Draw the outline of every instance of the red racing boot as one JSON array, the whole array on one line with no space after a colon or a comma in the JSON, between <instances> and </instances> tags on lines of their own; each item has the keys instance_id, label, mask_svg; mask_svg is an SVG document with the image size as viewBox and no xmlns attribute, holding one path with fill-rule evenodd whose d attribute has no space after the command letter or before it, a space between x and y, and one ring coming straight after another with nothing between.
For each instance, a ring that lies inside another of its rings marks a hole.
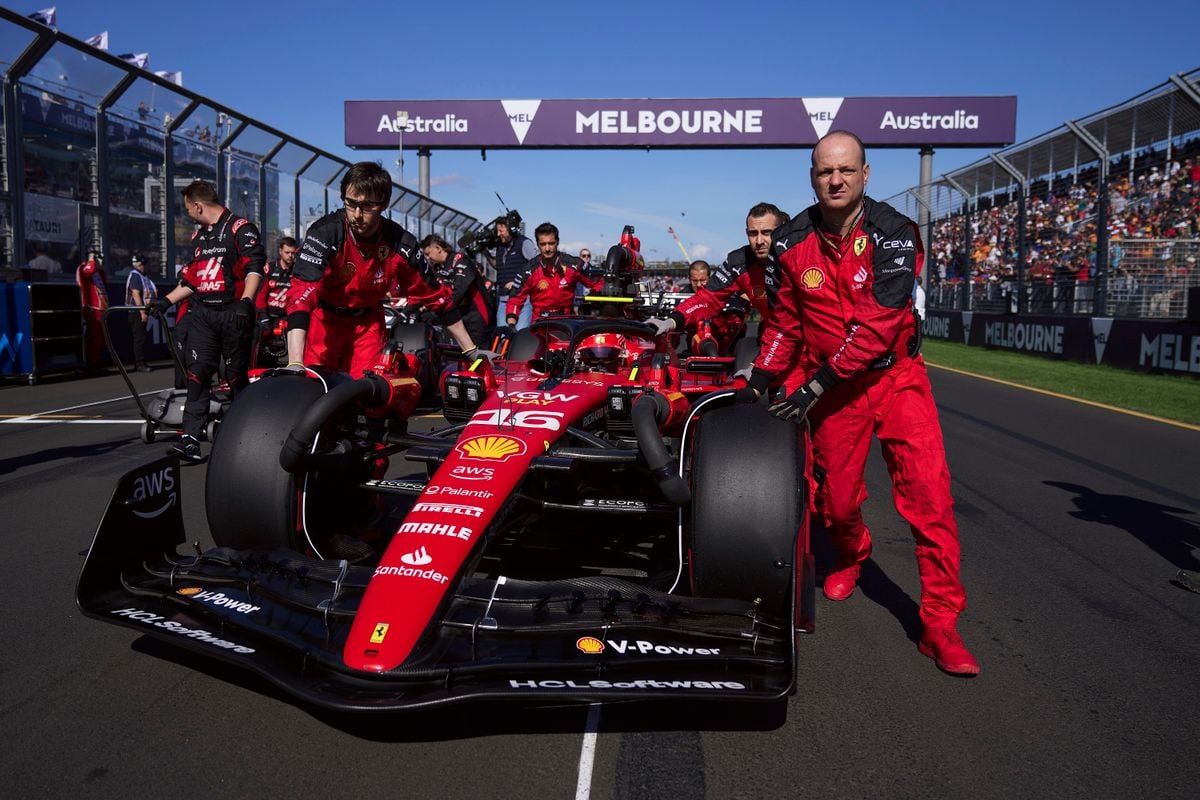
<instances>
[{"instance_id":1,"label":"red racing boot","mask_svg":"<svg viewBox=\"0 0 1200 800\"><path fill-rule=\"evenodd\" d=\"M861 573L861 562L850 566L836 569L829 574L825 579L823 587L823 593L830 601L843 601L849 598L853 593Z\"/></svg>"},{"instance_id":2,"label":"red racing boot","mask_svg":"<svg viewBox=\"0 0 1200 800\"><path fill-rule=\"evenodd\" d=\"M981 672L978 663L966 648L953 625L941 627L929 628L925 630L918 644L919 652L934 660L939 669L949 674L968 677L977 675Z\"/></svg>"}]
</instances>

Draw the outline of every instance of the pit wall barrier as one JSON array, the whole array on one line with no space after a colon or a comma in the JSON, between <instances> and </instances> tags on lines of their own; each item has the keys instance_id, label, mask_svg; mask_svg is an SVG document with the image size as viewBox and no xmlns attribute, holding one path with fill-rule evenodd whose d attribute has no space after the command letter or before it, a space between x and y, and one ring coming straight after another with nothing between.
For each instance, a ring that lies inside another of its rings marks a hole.
<instances>
[{"instance_id":1,"label":"pit wall barrier","mask_svg":"<svg viewBox=\"0 0 1200 800\"><path fill-rule=\"evenodd\" d=\"M923 327L925 338L961 343L974 346L1025 353L1052 359L1091 364L1105 364L1116 368L1140 371L1200 376L1200 321L1156 321L1107 317L1075 317L995 314L976 312L945 311L929 309Z\"/></svg>"}]
</instances>

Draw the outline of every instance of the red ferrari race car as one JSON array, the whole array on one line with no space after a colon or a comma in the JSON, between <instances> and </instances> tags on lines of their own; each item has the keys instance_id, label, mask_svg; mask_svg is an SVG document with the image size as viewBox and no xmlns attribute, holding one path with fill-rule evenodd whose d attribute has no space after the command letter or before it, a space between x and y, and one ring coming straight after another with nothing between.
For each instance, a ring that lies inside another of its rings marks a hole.
<instances>
[{"instance_id":1,"label":"red ferrari race car","mask_svg":"<svg viewBox=\"0 0 1200 800\"><path fill-rule=\"evenodd\" d=\"M694 373L648 325L629 319L558 318L536 322L507 361L466 363L442 376L445 426L414 433L394 409L415 391L400 377L272 373L252 384L229 410L213 449L205 496L214 549L184 554L178 463L168 457L123 476L100 524L78 582L78 601L85 614L257 672L294 695L321 707L356 710L408 709L485 697L551 702L654 698L776 700L793 691L796 634L813 628L813 566L809 546L803 429L768 416L764 405L733 405L726 374ZM423 470L386 478L383 473L401 455Z\"/></svg>"}]
</instances>

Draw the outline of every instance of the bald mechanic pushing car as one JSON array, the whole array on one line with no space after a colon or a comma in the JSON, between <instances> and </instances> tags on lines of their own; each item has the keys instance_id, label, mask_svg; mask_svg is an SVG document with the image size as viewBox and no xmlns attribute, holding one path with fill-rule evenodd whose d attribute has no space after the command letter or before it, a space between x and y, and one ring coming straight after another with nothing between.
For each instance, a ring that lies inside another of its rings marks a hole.
<instances>
[{"instance_id":1,"label":"bald mechanic pushing car","mask_svg":"<svg viewBox=\"0 0 1200 800\"><path fill-rule=\"evenodd\" d=\"M312 223L303 242L287 297L289 368L317 363L361 378L363 371L377 367L386 339L383 305L385 295L419 296L423 304L441 315L441 321L467 357L480 352L463 325L459 312L453 308L450 288L441 284L413 235L393 221L380 216L390 200L392 186L389 174L376 162L355 163L341 180L341 193L345 207Z\"/></svg>"},{"instance_id":2,"label":"bald mechanic pushing car","mask_svg":"<svg viewBox=\"0 0 1200 800\"><path fill-rule=\"evenodd\" d=\"M834 601L849 599L873 544L860 510L866 498L864 471L872 434L878 437L892 479L895 508L911 525L921 581L921 651L949 674L978 675L979 667L956 631L957 618L965 607L965 592L960 580L960 548L941 429L926 369L919 352L919 332L913 311L914 284L922 266L923 250L916 224L892 208L864 196L869 170L862 142L850 132L832 131L814 147L810 177L818 202L775 233L765 278L770 312L749 386L739 392L741 399L753 399L766 390L773 377L786 373L784 396L768 408L773 415L799 423L807 417L826 477L820 489L824 516L840 558L824 583L824 595Z\"/></svg>"}]
</instances>

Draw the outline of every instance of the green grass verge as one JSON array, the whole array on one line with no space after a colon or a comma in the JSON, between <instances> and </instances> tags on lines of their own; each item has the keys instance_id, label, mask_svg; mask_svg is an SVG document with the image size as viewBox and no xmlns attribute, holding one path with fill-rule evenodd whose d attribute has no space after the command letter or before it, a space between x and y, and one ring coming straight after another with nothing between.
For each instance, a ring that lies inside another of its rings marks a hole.
<instances>
[{"instance_id":1,"label":"green grass verge","mask_svg":"<svg viewBox=\"0 0 1200 800\"><path fill-rule=\"evenodd\" d=\"M1200 379L1186 376L1147 374L1105 366L1053 360L1009 351L993 350L938 340L925 339L922 346L925 359L930 365L945 366L1116 407L1200 426Z\"/></svg>"}]
</instances>

